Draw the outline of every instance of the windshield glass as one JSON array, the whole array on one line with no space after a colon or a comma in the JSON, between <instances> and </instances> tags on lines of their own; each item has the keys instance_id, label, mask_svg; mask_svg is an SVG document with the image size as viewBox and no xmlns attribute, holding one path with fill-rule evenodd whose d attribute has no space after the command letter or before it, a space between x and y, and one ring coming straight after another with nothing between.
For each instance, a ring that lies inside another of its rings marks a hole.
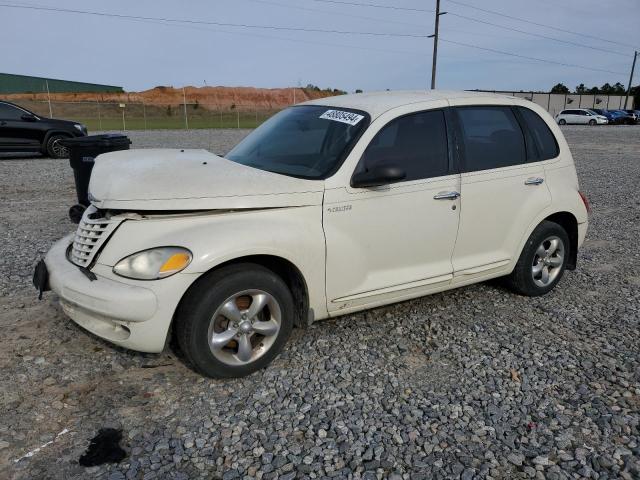
<instances>
[{"instance_id":1,"label":"windshield glass","mask_svg":"<svg viewBox=\"0 0 640 480\"><path fill-rule=\"evenodd\" d=\"M364 112L350 109L307 105L291 107L280 112L261 125L229 152L225 158L244 165L281 174L310 179L322 179L333 173L340 165L357 139L369 123L369 116Z\"/></svg>"}]
</instances>

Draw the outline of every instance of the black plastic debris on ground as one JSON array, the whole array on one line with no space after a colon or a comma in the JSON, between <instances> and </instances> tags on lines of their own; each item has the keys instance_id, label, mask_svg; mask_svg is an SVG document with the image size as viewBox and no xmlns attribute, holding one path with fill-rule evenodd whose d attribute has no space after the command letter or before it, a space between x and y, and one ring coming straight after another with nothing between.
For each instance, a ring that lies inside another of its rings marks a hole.
<instances>
[{"instance_id":1,"label":"black plastic debris on ground","mask_svg":"<svg viewBox=\"0 0 640 480\"><path fill-rule=\"evenodd\" d=\"M79 459L79 464L85 467L97 466L107 463L118 463L126 457L126 452L120 447L119 443L122 438L122 431L111 428L105 428L99 430L97 434L91 441L89 446L86 451Z\"/></svg>"}]
</instances>

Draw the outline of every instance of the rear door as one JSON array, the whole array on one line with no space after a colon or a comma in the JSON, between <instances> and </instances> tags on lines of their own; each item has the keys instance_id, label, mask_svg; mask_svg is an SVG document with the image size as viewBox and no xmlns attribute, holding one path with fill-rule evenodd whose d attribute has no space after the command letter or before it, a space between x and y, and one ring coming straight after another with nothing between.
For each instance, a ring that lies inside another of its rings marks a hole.
<instances>
[{"instance_id":1,"label":"rear door","mask_svg":"<svg viewBox=\"0 0 640 480\"><path fill-rule=\"evenodd\" d=\"M37 121L25 121L22 118L27 112L12 105L0 102L0 149L7 151L18 150L35 150L39 149L40 143L39 137L40 133L37 128Z\"/></svg>"},{"instance_id":2,"label":"rear door","mask_svg":"<svg viewBox=\"0 0 640 480\"><path fill-rule=\"evenodd\" d=\"M461 201L460 224L453 257L454 282L461 283L504 270L519 254L519 246L522 237L535 217L551 203L551 194L544 183L545 173L541 163L527 163L527 150L524 131L518 119L516 110L508 106L478 106L462 106L454 108L461 155Z\"/></svg>"},{"instance_id":3,"label":"rear door","mask_svg":"<svg viewBox=\"0 0 640 480\"><path fill-rule=\"evenodd\" d=\"M577 111L575 110L567 110L566 113L566 120L568 124L576 124L580 123L580 119Z\"/></svg>"}]
</instances>

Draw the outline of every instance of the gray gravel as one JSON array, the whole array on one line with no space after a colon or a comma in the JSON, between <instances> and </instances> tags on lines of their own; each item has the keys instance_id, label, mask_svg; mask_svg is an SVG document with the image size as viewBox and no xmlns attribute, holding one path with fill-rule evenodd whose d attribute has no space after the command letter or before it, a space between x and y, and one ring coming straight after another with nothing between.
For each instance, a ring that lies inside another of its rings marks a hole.
<instances>
[{"instance_id":1,"label":"gray gravel","mask_svg":"<svg viewBox=\"0 0 640 480\"><path fill-rule=\"evenodd\" d=\"M64 316L50 293L39 303L29 283L34 264L56 239L73 229L65 215L73 199L72 175L66 161L39 159L0 159L0 324L3 334L0 364L0 478L100 478L104 479L201 478L451 478L640 479L640 260L640 202L637 191L640 174L640 127L566 128L565 132L577 161L582 190L588 194L594 209L587 241L580 253L578 271L568 273L556 290L543 298L521 298L502 289L498 283L482 284L312 325L309 329L295 331L285 351L269 368L244 379L218 381L200 378L167 351L157 356L118 349L82 331ZM130 132L135 146L205 147L217 152L226 150L247 131ZM84 469L76 463L92 437L103 427L123 428L127 458L119 464ZM14 461L41 446L32 456Z\"/></svg>"}]
</instances>

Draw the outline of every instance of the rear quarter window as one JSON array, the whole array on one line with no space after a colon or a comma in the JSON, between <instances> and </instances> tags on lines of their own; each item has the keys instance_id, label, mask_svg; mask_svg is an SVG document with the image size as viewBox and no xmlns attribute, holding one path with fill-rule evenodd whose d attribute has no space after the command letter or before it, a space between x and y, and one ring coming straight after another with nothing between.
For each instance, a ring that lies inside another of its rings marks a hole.
<instances>
[{"instance_id":1,"label":"rear quarter window","mask_svg":"<svg viewBox=\"0 0 640 480\"><path fill-rule=\"evenodd\" d=\"M525 107L517 107L524 121L526 129L528 133L527 152L527 161L541 161L556 158L559 154L559 149L558 142L546 123L537 113L530 109Z\"/></svg>"}]
</instances>

